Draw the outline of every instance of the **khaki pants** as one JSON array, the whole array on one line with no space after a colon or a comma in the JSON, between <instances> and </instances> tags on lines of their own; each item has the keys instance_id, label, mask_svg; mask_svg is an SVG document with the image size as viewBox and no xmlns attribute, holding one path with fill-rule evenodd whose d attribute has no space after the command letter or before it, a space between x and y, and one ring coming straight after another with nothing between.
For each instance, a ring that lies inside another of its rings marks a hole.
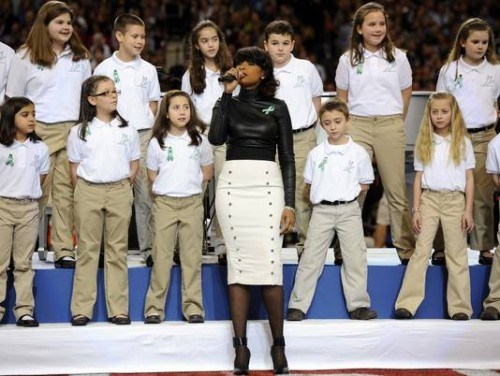
<instances>
[{"instance_id":1,"label":"khaki pants","mask_svg":"<svg viewBox=\"0 0 500 376\"><path fill-rule=\"evenodd\" d=\"M312 207L308 200L305 200L303 195L305 186L303 175L309 152L316 146L316 132L314 127L309 130L293 134L293 139L295 159L296 183L295 198L296 220L296 226L300 243L297 244L299 254L301 253L307 236L310 219L311 219Z\"/></svg>"},{"instance_id":2,"label":"khaki pants","mask_svg":"<svg viewBox=\"0 0 500 376\"><path fill-rule=\"evenodd\" d=\"M152 255L154 263L151 273L150 283L146 298L145 309L145 316L159 314L163 321L165 314L165 305L167 294L169 288L173 254L175 245L176 233L179 238L182 282L182 311L186 320L190 315L197 314L204 315L202 296L201 271L202 257L201 251L203 238L203 206L201 194L188 197L180 198L161 196L156 197L153 205L154 227L155 236Z\"/></svg>"},{"instance_id":3,"label":"khaki pants","mask_svg":"<svg viewBox=\"0 0 500 376\"><path fill-rule=\"evenodd\" d=\"M484 308L491 306L495 308L500 311L500 246L498 246L495 252L489 280L489 294L484 302ZM500 224L497 235L500 242Z\"/></svg>"},{"instance_id":4,"label":"khaki pants","mask_svg":"<svg viewBox=\"0 0 500 376\"><path fill-rule=\"evenodd\" d=\"M401 289L396 302L396 309L405 308L414 315L425 296L425 284L430 250L440 222L444 237L446 253L446 266L448 271L447 294L448 313L450 317L458 313L465 313L470 317L472 313L467 247L467 233L461 229L461 221L465 206L465 195L461 192L445 192L423 191L421 201L422 228L417 238L416 249L410 260L406 270Z\"/></svg>"},{"instance_id":5,"label":"khaki pants","mask_svg":"<svg viewBox=\"0 0 500 376\"><path fill-rule=\"evenodd\" d=\"M302 255L300 259L290 300L289 307L299 309L303 312L307 312L312 301L317 286L317 282L323 271L328 249L336 232L338 234L343 260L343 264L341 268L341 278L348 311L351 312L357 308L370 306L370 299L367 292L367 256L359 204L355 202L336 206L322 205L314 205L308 235Z\"/></svg>"},{"instance_id":6,"label":"khaki pants","mask_svg":"<svg viewBox=\"0 0 500 376\"><path fill-rule=\"evenodd\" d=\"M389 206L392 239L400 258L405 259L410 258L415 246L415 240L411 228L411 220L408 210L408 202L406 194L405 171L405 154L406 138L402 116L362 117L353 116L351 125L348 131L354 141L366 149L373 161L375 157ZM365 195L360 195L360 203L363 204Z\"/></svg>"},{"instance_id":7,"label":"khaki pants","mask_svg":"<svg viewBox=\"0 0 500 376\"><path fill-rule=\"evenodd\" d=\"M43 194L40 200L40 212L42 215L51 198L52 204L52 223L51 240L54 251L54 261L66 256L74 256L73 249L74 210L73 201L73 188L71 184L68 158L66 149L68 134L75 122L65 122L50 124L37 122L36 127L36 132L48 146L50 157L50 169L42 187Z\"/></svg>"},{"instance_id":8,"label":"khaki pants","mask_svg":"<svg viewBox=\"0 0 500 376\"><path fill-rule=\"evenodd\" d=\"M75 191L75 209L76 227L79 239L79 248L74 277L71 310L73 316L80 314L92 319L93 310L97 293L97 279L98 263L102 238L105 242L104 265L106 302L108 318L123 314L128 314L129 306L127 256L128 246L128 231L131 215L131 207L133 199L131 186L128 179L108 184L95 184L78 179Z\"/></svg>"},{"instance_id":9,"label":"khaki pants","mask_svg":"<svg viewBox=\"0 0 500 376\"><path fill-rule=\"evenodd\" d=\"M486 173L485 167L488 143L495 137L496 133L494 128L487 131L469 134L472 141L476 164L474 171L474 201L473 208L474 228L470 235L470 248L476 250L490 250L494 248L494 218L493 214L494 210L494 190L490 175Z\"/></svg>"},{"instance_id":10,"label":"khaki pants","mask_svg":"<svg viewBox=\"0 0 500 376\"><path fill-rule=\"evenodd\" d=\"M34 272L32 266L32 256L38 234L39 218L39 213L38 202L34 201L19 201L8 199L0 198L0 322L5 314L5 309L2 303L4 302L6 297L7 277L7 268L12 256L15 268L14 273L14 284L16 295L16 305L14 308L14 313L17 320L24 315L28 314L33 315L34 308L33 285Z\"/></svg>"},{"instance_id":11,"label":"khaki pants","mask_svg":"<svg viewBox=\"0 0 500 376\"><path fill-rule=\"evenodd\" d=\"M152 186L148 179L146 162L148 145L152 135L151 129L139 132L140 139L141 155L138 174L134 183L134 197L135 219L136 224L139 247L142 252L152 248L152 217L151 213L153 201L152 190Z\"/></svg>"}]
</instances>

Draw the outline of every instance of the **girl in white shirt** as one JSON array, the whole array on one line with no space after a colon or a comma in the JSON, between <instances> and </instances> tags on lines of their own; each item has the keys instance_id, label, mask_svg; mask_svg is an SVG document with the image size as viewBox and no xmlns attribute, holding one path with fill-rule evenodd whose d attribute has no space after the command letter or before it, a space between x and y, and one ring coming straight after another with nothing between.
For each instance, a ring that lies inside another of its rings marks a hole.
<instances>
[{"instance_id":1,"label":"girl in white shirt","mask_svg":"<svg viewBox=\"0 0 500 376\"><path fill-rule=\"evenodd\" d=\"M153 209L154 238L152 256L154 262L145 307L145 324L158 324L165 319L165 304L170 281L170 275L176 238L179 237L179 250L182 281L182 307L183 315L189 323L203 323L204 313L201 283L201 270L204 214L202 199L202 185L213 176L213 158L211 146L206 137L199 132L200 125L192 102L187 93L176 90L167 93L162 100L159 114L153 127L153 137L150 142L147 157L148 176L153 184L152 188L155 198Z\"/></svg>"},{"instance_id":2,"label":"girl in white shirt","mask_svg":"<svg viewBox=\"0 0 500 376\"><path fill-rule=\"evenodd\" d=\"M41 185L49 170L49 161L48 148L38 137L35 133L35 108L33 102L23 97L14 97L7 100L0 109L0 182L0 249L0 322L5 314L4 304L7 288L7 268L12 257L14 269L14 284L16 295L16 303L14 311L18 326L29 327L35 327L39 325L34 316L34 305L33 286L34 272L32 266L32 256L38 234L39 216L38 200L42 194Z\"/></svg>"},{"instance_id":3,"label":"girl in white shirt","mask_svg":"<svg viewBox=\"0 0 500 376\"><path fill-rule=\"evenodd\" d=\"M475 223L475 227L470 237L470 248L479 251L479 264L491 265L493 257L490 251L495 246L494 237L494 201L493 197L494 189L485 167L488 143L496 136L495 126L498 116L497 100L500 94L500 66L495 51L495 39L491 28L484 19L472 18L465 21L460 27L446 63L440 71L436 90L449 92L454 95L460 107L473 146L476 162L476 167L474 171L474 198L473 215Z\"/></svg>"},{"instance_id":4,"label":"girl in white shirt","mask_svg":"<svg viewBox=\"0 0 500 376\"><path fill-rule=\"evenodd\" d=\"M474 184L473 171L475 163L471 142L467 136L465 124L456 100L450 93L440 92L430 95L416 142L415 153L415 178L413 188L413 228L417 235L416 247L407 267L401 289L396 302L395 319L412 319L425 296L425 279L430 250L440 224L443 230L447 261L446 266L448 271L447 292L448 315L453 320L469 320L472 313L467 248L467 235L474 227L472 212Z\"/></svg>"},{"instance_id":5,"label":"girl in white shirt","mask_svg":"<svg viewBox=\"0 0 500 376\"><path fill-rule=\"evenodd\" d=\"M117 112L117 93L113 80L104 76L93 76L85 81L82 88L82 97L80 123L72 128L68 140L68 158L70 162L71 180L74 187L75 211L75 220L79 241L79 250L74 277L71 307L73 326L84 326L92 319L97 292L97 274L101 240L104 239L104 266L106 302L108 321L118 325L130 324L129 307L127 258L128 244L128 231L131 215L131 206L133 201L132 186L137 175L140 156L140 146L138 133Z\"/></svg>"},{"instance_id":6,"label":"girl in white shirt","mask_svg":"<svg viewBox=\"0 0 500 376\"><path fill-rule=\"evenodd\" d=\"M407 263L413 251L414 245L414 237L412 233L406 193L405 176L405 159L406 137L404 129L404 121L412 94L412 73L406 54L401 50L394 47L387 29L388 17L384 7L378 3L370 2L360 7L355 13L349 51L341 56L336 74L337 96L348 104L352 122L349 134L355 142L364 147L372 158L376 157L377 165L389 204L392 239L402 263ZM360 196L363 202L365 196Z\"/></svg>"}]
</instances>

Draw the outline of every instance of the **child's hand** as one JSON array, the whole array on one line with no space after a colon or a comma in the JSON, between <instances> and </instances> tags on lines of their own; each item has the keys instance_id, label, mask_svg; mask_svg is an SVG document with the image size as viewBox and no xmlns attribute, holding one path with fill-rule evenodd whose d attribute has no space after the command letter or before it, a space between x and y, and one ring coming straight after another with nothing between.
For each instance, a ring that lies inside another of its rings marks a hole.
<instances>
[{"instance_id":1,"label":"child's hand","mask_svg":"<svg viewBox=\"0 0 500 376\"><path fill-rule=\"evenodd\" d=\"M418 234L420 233L422 225L422 219L421 212L419 211L417 211L413 213L412 218L412 226L415 233Z\"/></svg>"},{"instance_id":2,"label":"child's hand","mask_svg":"<svg viewBox=\"0 0 500 376\"><path fill-rule=\"evenodd\" d=\"M283 211L280 223L280 234L283 234L292 231L295 225L295 212L291 209L285 207Z\"/></svg>"},{"instance_id":3,"label":"child's hand","mask_svg":"<svg viewBox=\"0 0 500 376\"><path fill-rule=\"evenodd\" d=\"M462 217L462 221L461 219L462 224L462 228L463 230L468 232L469 233L473 230L474 226L473 215L472 217L472 212L466 211L465 211Z\"/></svg>"}]
</instances>

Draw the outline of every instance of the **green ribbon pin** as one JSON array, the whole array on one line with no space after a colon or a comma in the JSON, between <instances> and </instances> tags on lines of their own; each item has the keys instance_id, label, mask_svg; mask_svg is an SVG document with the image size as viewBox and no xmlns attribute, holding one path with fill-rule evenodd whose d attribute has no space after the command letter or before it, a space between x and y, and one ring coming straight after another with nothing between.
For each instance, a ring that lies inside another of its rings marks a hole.
<instances>
[{"instance_id":1,"label":"green ribbon pin","mask_svg":"<svg viewBox=\"0 0 500 376\"><path fill-rule=\"evenodd\" d=\"M328 157L324 157L324 158L320 164L319 163L318 167L322 172L324 172L324 169L326 164L328 160Z\"/></svg>"},{"instance_id":2,"label":"green ribbon pin","mask_svg":"<svg viewBox=\"0 0 500 376\"><path fill-rule=\"evenodd\" d=\"M12 154L9 154L7 160L5 164L8 166L14 166L14 159Z\"/></svg>"},{"instance_id":3,"label":"green ribbon pin","mask_svg":"<svg viewBox=\"0 0 500 376\"><path fill-rule=\"evenodd\" d=\"M173 161L174 159L173 151L172 147L168 147L167 150L167 161Z\"/></svg>"},{"instance_id":4,"label":"green ribbon pin","mask_svg":"<svg viewBox=\"0 0 500 376\"><path fill-rule=\"evenodd\" d=\"M356 69L356 73L359 75L363 73L363 63L361 63L357 65Z\"/></svg>"},{"instance_id":5,"label":"green ribbon pin","mask_svg":"<svg viewBox=\"0 0 500 376\"><path fill-rule=\"evenodd\" d=\"M113 75L114 81L115 83L119 83L120 82L120 78L116 69L113 71Z\"/></svg>"}]
</instances>

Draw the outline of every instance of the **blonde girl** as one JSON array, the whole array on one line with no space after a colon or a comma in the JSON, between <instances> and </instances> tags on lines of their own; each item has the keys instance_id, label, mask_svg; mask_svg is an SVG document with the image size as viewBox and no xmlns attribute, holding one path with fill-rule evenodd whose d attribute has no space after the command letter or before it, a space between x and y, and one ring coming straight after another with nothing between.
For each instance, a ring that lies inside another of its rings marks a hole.
<instances>
[{"instance_id":1,"label":"blonde girl","mask_svg":"<svg viewBox=\"0 0 500 376\"><path fill-rule=\"evenodd\" d=\"M32 256L38 234L39 216L38 201L42 194L41 185L49 170L49 160L48 147L35 135L35 108L32 101L23 97L14 97L7 100L0 108L0 182L0 249L0 322L5 314L4 302L6 297L7 283L7 269L12 258L14 267L14 284L16 295L16 303L14 311L18 326L27 327L35 327L39 325L34 316L34 309Z\"/></svg>"},{"instance_id":2,"label":"blonde girl","mask_svg":"<svg viewBox=\"0 0 500 376\"><path fill-rule=\"evenodd\" d=\"M173 255L177 235L179 240L182 281L182 307L183 315L189 323L204 323L204 311L202 298L201 275L203 231L203 221L202 184L213 177L213 158L211 146L206 137L199 132L198 128L205 129L198 119L192 102L188 94L177 90L167 92L162 101L159 114L153 127L153 137L150 142L147 157L148 175L153 185L152 187L155 198L153 210L155 240L154 238L152 257L154 262L145 307L145 324L158 324L165 319L165 304L170 281Z\"/></svg>"},{"instance_id":3,"label":"blonde girl","mask_svg":"<svg viewBox=\"0 0 500 376\"><path fill-rule=\"evenodd\" d=\"M35 103L37 111L36 132L49 147L51 169L43 186L43 193L40 203L41 214L43 213L50 196L52 197L52 245L54 249L55 266L62 268L73 268L75 264L72 235L74 219L73 210L73 191L71 186L66 147L68 132L78 119L80 106L80 94L82 82L91 75L91 71L88 52L73 29L74 13L68 5L59 1L48 1L40 9L24 44L17 53L12 63L6 90L7 97L26 96Z\"/></svg>"},{"instance_id":4,"label":"blonde girl","mask_svg":"<svg viewBox=\"0 0 500 376\"><path fill-rule=\"evenodd\" d=\"M413 251L414 245L405 187L405 159L406 137L403 124L412 94L412 73L406 54L394 46L388 31L388 15L383 6L377 3L371 2L360 7L355 13L349 51L341 56L336 74L337 96L348 104L353 121L349 133L353 141L363 146L372 158L375 157L389 205L392 238L402 264L407 263Z\"/></svg>"},{"instance_id":5,"label":"blonde girl","mask_svg":"<svg viewBox=\"0 0 500 376\"><path fill-rule=\"evenodd\" d=\"M198 23L191 32L189 43L189 66L182 78L182 90L190 95L201 122L208 126L211 121L213 107L225 88L219 79L232 65L232 59L223 34L219 27L213 21L205 20ZM221 231L216 216L212 223L212 244L221 264L226 264L225 246ZM217 182L225 160L226 145L213 146L215 169L215 178Z\"/></svg>"},{"instance_id":6,"label":"blonde girl","mask_svg":"<svg viewBox=\"0 0 500 376\"><path fill-rule=\"evenodd\" d=\"M132 186L137 175L140 156L140 146L138 133L117 112L117 92L113 81L105 76L94 76L83 82L80 123L72 128L68 140L68 157L70 162L71 180L74 187L76 229L79 237L79 252L74 276L71 309L73 326L85 326L92 318L97 292L97 271L102 238L104 240L104 273L107 315L110 322L119 325L130 324L129 307L127 256L128 246L128 231L131 215L131 206L133 201Z\"/></svg>"},{"instance_id":7,"label":"blonde girl","mask_svg":"<svg viewBox=\"0 0 500 376\"><path fill-rule=\"evenodd\" d=\"M465 21L460 27L445 65L441 68L437 84L437 91L445 91L454 95L460 107L473 146L476 162L476 167L474 171L474 215L475 227L470 236L470 248L479 251L479 264L491 265L494 256L490 251L494 246L494 215L493 210L494 202L493 198L494 188L485 167L488 143L496 136L495 126L498 116L497 100L500 94L500 67L495 51L495 39L491 28L484 19L472 18Z\"/></svg>"},{"instance_id":8,"label":"blonde girl","mask_svg":"<svg viewBox=\"0 0 500 376\"><path fill-rule=\"evenodd\" d=\"M416 142L415 155L415 177L413 189L413 211L412 223L417 239L415 251L409 262L396 303L395 319L412 319L425 296L425 278L430 250L439 225L442 227L447 258L446 266L448 271L447 292L448 315L453 320L469 320L472 313L467 248L467 234L474 228L472 213L474 184L473 171L475 163L471 142L467 136L465 124L456 99L450 93L440 92L430 95Z\"/></svg>"}]
</instances>

